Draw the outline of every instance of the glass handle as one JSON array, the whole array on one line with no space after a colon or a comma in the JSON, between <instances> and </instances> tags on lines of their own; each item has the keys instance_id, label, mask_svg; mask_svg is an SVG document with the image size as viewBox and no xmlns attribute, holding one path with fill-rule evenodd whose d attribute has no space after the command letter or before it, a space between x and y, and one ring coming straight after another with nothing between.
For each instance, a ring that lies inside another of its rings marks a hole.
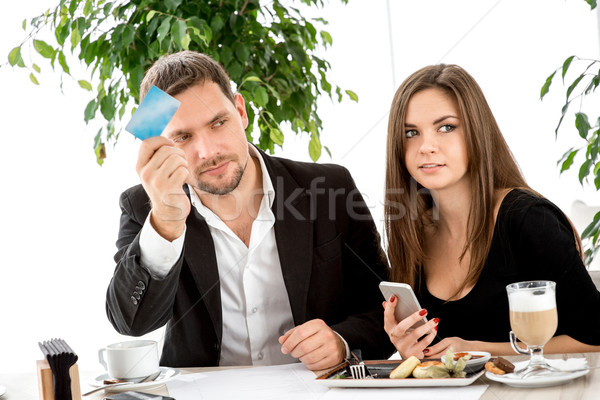
<instances>
[{"instance_id":1,"label":"glass handle","mask_svg":"<svg viewBox=\"0 0 600 400\"><path fill-rule=\"evenodd\" d=\"M520 348L517 344L517 338L513 331L510 331L509 335L510 337L510 342L511 346L515 352L519 354L528 355L530 354L529 351L524 350Z\"/></svg>"}]
</instances>

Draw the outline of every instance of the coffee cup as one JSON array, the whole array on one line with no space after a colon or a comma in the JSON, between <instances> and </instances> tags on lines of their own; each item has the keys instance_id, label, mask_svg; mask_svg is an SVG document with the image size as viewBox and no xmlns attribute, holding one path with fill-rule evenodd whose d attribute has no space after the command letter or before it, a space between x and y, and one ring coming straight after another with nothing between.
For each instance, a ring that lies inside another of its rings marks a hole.
<instances>
[{"instance_id":1,"label":"coffee cup","mask_svg":"<svg viewBox=\"0 0 600 400\"><path fill-rule=\"evenodd\" d=\"M159 371L159 365L157 345L157 341L147 340L135 340L131 341L120 342L111 344L104 348L99 349L98 353L99 361L110 376L111 378L122 379L131 379L145 377Z\"/></svg>"}]
</instances>

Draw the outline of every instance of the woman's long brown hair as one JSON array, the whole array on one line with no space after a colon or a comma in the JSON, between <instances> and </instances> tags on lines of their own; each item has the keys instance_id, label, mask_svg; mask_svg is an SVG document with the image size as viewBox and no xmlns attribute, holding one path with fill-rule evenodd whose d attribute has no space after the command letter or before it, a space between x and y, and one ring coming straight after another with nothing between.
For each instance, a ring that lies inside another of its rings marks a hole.
<instances>
[{"instance_id":1,"label":"woman's long brown hair","mask_svg":"<svg viewBox=\"0 0 600 400\"><path fill-rule=\"evenodd\" d=\"M409 174L405 164L406 139L405 134L405 118L408 104L414 94L429 88L440 89L455 99L458 105L460 119L464 129L468 160L467 173L471 183L471 205L467 224L466 241L461 257L470 251L470 263L468 273L464 281L453 297L477 281L485 264L491 243L494 229L494 208L496 201L495 194L498 189L520 188L540 196L527 185L501 132L482 91L477 82L460 66L439 64L423 68L409 76L397 90L391 106L388 127L386 173L385 216L385 226L392 281L408 283L417 291L420 285L421 269L426 257L424 250L424 232L426 225L435 224L435 210L429 192L414 181ZM581 241L575 233L577 245L581 253Z\"/></svg>"}]
</instances>

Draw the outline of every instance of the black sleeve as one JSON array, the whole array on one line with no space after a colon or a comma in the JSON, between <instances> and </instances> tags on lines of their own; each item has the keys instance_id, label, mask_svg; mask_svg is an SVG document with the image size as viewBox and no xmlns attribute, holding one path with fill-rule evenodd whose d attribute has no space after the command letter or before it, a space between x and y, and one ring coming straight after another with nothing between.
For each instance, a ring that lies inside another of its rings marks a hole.
<instances>
[{"instance_id":1,"label":"black sleeve","mask_svg":"<svg viewBox=\"0 0 600 400\"><path fill-rule=\"evenodd\" d=\"M106 310L108 318L113 326L119 333L132 336L139 336L145 334L161 327L170 319L177 289L177 283L183 259L181 256L165 278L154 278L147 270L140 265L140 256L139 235L149 211L140 200L140 195L130 191L125 191L120 198L120 205L122 213L117 244L118 250L114 258L117 264L112 278L109 284L106 297Z\"/></svg>"},{"instance_id":2,"label":"black sleeve","mask_svg":"<svg viewBox=\"0 0 600 400\"><path fill-rule=\"evenodd\" d=\"M600 319L598 315L600 308L600 295L581 259L577 250L573 231L569 222L562 212L548 200L540 199L524 212L519 236L521 265L520 270L527 271L523 280L551 280L556 282L556 296L558 316L558 327L556 335L564 334L586 344L593 345L600 345Z\"/></svg>"},{"instance_id":3,"label":"black sleeve","mask_svg":"<svg viewBox=\"0 0 600 400\"><path fill-rule=\"evenodd\" d=\"M380 238L369 210L349 173L345 169L347 194L345 204L341 207L348 214L343 218L347 221L342 248L342 261L344 268L344 284L348 309L351 313L345 320L332 326L349 344L350 349L361 348L364 359L377 359L388 358L395 350L383 328L383 309L381 305L383 299L378 286L382 280L387 280L389 272L385 255L381 247Z\"/></svg>"}]
</instances>

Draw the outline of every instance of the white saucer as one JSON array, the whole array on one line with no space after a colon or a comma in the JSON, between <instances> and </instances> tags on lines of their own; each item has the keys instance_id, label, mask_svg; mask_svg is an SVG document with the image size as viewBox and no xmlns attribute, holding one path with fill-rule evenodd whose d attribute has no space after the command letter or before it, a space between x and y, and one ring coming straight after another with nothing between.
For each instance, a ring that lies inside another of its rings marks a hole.
<instances>
[{"instance_id":1,"label":"white saucer","mask_svg":"<svg viewBox=\"0 0 600 400\"><path fill-rule=\"evenodd\" d=\"M162 385L169 381L174 377L181 373L178 369L166 367L160 367L160 374L154 381L141 383L133 383L125 385L120 385L113 387L108 387L104 390L112 392L121 392L136 389L149 388ZM107 372L95 377L88 382L91 387L99 387L104 385L103 381L106 379L111 379Z\"/></svg>"},{"instance_id":2,"label":"white saucer","mask_svg":"<svg viewBox=\"0 0 600 400\"><path fill-rule=\"evenodd\" d=\"M523 380L512 373L501 375L496 375L489 371L486 371L486 377L491 380L503 383L509 386L520 388L528 388L547 387L565 384L573 380L589 373L589 369L582 371L558 373L560 374L545 376L532 376ZM516 370L523 367L525 363L515 363Z\"/></svg>"},{"instance_id":3,"label":"white saucer","mask_svg":"<svg viewBox=\"0 0 600 400\"><path fill-rule=\"evenodd\" d=\"M6 387L0 385L0 397L1 397L6 394Z\"/></svg>"}]
</instances>

